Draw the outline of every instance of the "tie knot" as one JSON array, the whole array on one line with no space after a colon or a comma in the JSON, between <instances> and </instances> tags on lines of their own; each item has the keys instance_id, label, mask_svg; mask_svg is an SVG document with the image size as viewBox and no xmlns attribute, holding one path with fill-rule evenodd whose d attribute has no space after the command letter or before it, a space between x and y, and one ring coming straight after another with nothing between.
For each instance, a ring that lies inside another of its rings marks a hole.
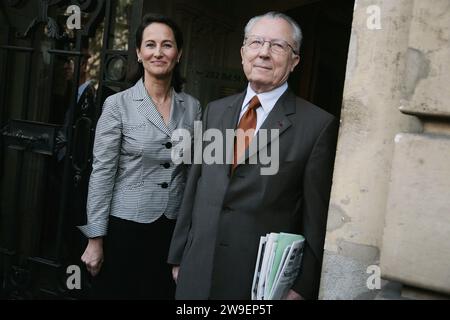
<instances>
[{"instance_id":1,"label":"tie knot","mask_svg":"<svg viewBox=\"0 0 450 320\"><path fill-rule=\"evenodd\" d=\"M256 94L250 101L249 104L248 109L255 109L260 106L261 106L261 104Z\"/></svg>"}]
</instances>

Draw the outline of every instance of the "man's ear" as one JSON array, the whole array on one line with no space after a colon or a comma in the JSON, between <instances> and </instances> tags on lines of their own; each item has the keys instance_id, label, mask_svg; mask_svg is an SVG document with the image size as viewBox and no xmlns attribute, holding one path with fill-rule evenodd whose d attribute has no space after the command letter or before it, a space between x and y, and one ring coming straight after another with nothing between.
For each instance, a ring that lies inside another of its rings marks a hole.
<instances>
[{"instance_id":1,"label":"man's ear","mask_svg":"<svg viewBox=\"0 0 450 320\"><path fill-rule=\"evenodd\" d=\"M290 71L293 72L295 68L299 63L300 61L300 57L299 55L295 55L295 57L294 57L292 62L291 69Z\"/></svg>"},{"instance_id":2,"label":"man's ear","mask_svg":"<svg viewBox=\"0 0 450 320\"><path fill-rule=\"evenodd\" d=\"M241 63L244 64L244 47L242 46L240 50L241 56L241 61L242 59Z\"/></svg>"}]
</instances>

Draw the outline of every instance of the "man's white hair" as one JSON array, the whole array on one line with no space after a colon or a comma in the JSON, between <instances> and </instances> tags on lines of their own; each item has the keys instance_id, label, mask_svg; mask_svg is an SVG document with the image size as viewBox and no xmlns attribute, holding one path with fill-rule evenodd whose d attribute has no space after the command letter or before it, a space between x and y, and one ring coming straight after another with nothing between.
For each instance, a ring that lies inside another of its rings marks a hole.
<instances>
[{"instance_id":1,"label":"man's white hair","mask_svg":"<svg viewBox=\"0 0 450 320\"><path fill-rule=\"evenodd\" d=\"M297 55L300 49L302 38L302 32L300 27L297 22L290 17L285 14L278 12L272 11L262 15L256 16L250 19L246 25L244 30L246 38L249 34L250 30L252 29L256 22L263 18L282 19L289 23L292 29L292 35Z\"/></svg>"}]
</instances>

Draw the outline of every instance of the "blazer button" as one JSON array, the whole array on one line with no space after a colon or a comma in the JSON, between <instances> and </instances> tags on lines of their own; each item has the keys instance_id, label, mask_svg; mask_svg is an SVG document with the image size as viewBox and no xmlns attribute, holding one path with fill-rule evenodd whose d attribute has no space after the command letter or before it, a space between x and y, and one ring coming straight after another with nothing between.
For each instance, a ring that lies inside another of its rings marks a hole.
<instances>
[{"instance_id":1,"label":"blazer button","mask_svg":"<svg viewBox=\"0 0 450 320\"><path fill-rule=\"evenodd\" d=\"M170 142L168 142L164 144L167 149L171 149L172 147L172 143Z\"/></svg>"},{"instance_id":2,"label":"blazer button","mask_svg":"<svg viewBox=\"0 0 450 320\"><path fill-rule=\"evenodd\" d=\"M168 188L168 183L165 182L161 184L161 187L164 189Z\"/></svg>"},{"instance_id":3,"label":"blazer button","mask_svg":"<svg viewBox=\"0 0 450 320\"><path fill-rule=\"evenodd\" d=\"M165 163L163 164L162 164L164 168L168 169L169 167L170 169L170 163Z\"/></svg>"}]
</instances>

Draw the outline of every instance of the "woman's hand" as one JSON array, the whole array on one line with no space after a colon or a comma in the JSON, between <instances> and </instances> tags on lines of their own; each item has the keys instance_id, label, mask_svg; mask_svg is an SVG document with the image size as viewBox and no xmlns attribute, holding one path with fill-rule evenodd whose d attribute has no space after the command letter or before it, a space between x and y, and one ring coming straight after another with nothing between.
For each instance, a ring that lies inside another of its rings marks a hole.
<instances>
[{"instance_id":1,"label":"woman's hand","mask_svg":"<svg viewBox=\"0 0 450 320\"><path fill-rule=\"evenodd\" d=\"M92 276L96 276L99 272L101 268L104 259L103 254L103 237L95 238L90 239L86 248L81 258L82 262L86 265L88 271Z\"/></svg>"}]
</instances>

